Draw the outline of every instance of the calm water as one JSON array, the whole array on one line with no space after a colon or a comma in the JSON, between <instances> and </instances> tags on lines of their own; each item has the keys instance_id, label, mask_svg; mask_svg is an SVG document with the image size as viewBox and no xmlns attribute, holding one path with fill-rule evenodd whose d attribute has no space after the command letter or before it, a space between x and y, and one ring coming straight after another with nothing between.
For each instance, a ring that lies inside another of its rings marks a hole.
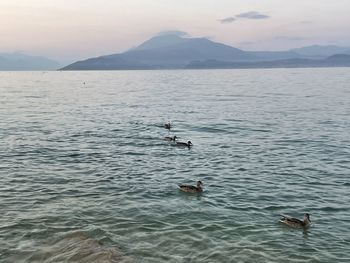
<instances>
[{"instance_id":1,"label":"calm water","mask_svg":"<svg viewBox=\"0 0 350 263\"><path fill-rule=\"evenodd\" d=\"M46 72L0 72L0 262L246 262L350 262L350 68L334 68L328 69L220 70L186 71ZM307 231L287 228L277 222L281 213L301 218L306 211L311 214L312 226ZM183 141L191 140L195 146L190 150L178 148L161 139L169 133L161 126L169 120L175 125L171 135L175 134ZM188 195L178 191L176 183L195 183L198 179L203 181L206 191L201 195Z\"/></svg>"}]
</instances>

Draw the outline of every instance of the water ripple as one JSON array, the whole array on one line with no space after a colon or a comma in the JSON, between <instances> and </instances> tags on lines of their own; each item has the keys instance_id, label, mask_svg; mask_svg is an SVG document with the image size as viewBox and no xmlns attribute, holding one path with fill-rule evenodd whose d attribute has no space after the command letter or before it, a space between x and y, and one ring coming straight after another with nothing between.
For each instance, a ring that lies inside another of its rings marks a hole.
<instances>
[{"instance_id":1,"label":"water ripple","mask_svg":"<svg viewBox=\"0 0 350 263\"><path fill-rule=\"evenodd\" d=\"M350 82L348 69L227 70L189 71L53 72L42 74L35 72L1 73L0 139L0 262L10 262L284 262L349 262L350 185L348 176L350 145L348 133L350 121L349 94L346 83ZM277 222L281 213L301 218L306 211L311 214L312 226L307 231L291 229ZM189 195L178 190L178 183L195 184L198 179L204 182L204 192L199 195ZM173 147L172 143L162 140L166 135L177 135L181 141L191 140L194 145L192 149ZM163 124L172 121L173 129L169 132L163 128Z\"/></svg>"}]
</instances>

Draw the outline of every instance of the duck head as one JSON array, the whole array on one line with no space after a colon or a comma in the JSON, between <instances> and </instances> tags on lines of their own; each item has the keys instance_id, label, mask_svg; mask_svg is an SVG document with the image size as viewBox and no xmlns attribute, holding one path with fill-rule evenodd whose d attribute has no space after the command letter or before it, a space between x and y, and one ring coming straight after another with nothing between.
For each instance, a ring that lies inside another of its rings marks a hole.
<instances>
[{"instance_id":1,"label":"duck head","mask_svg":"<svg viewBox=\"0 0 350 263\"><path fill-rule=\"evenodd\" d=\"M204 187L203 186L203 183L200 181L197 182L197 187L200 188Z\"/></svg>"},{"instance_id":2,"label":"duck head","mask_svg":"<svg viewBox=\"0 0 350 263\"><path fill-rule=\"evenodd\" d=\"M193 145L191 141L188 141L187 143L189 147Z\"/></svg>"},{"instance_id":3,"label":"duck head","mask_svg":"<svg viewBox=\"0 0 350 263\"><path fill-rule=\"evenodd\" d=\"M308 213L305 213L304 216L304 222L308 224L309 223L311 223L310 216Z\"/></svg>"}]
</instances>

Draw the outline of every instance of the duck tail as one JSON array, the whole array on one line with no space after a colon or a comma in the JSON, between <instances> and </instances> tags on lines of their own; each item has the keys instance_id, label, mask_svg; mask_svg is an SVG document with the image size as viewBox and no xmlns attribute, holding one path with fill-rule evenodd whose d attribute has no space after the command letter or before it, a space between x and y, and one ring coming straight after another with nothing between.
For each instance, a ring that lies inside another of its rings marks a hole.
<instances>
[{"instance_id":1,"label":"duck tail","mask_svg":"<svg viewBox=\"0 0 350 263\"><path fill-rule=\"evenodd\" d=\"M281 222L285 221L288 217L282 214L279 216L281 216L280 221Z\"/></svg>"}]
</instances>

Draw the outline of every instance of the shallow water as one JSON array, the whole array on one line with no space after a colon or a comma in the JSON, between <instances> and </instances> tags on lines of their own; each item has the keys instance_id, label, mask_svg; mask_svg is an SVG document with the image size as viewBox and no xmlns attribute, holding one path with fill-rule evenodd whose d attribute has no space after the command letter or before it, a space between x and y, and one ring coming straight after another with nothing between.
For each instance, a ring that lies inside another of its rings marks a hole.
<instances>
[{"instance_id":1,"label":"shallow water","mask_svg":"<svg viewBox=\"0 0 350 263\"><path fill-rule=\"evenodd\" d=\"M284 262L350 262L350 134L350 68L332 68L326 69L218 70L180 71L42 72L1 72L0 77L0 262ZM312 226L306 231L286 227L278 223L280 213L301 218L306 211L311 214ZM161 139L169 133L161 126L168 121L173 123L172 135L177 135L183 141L191 140L195 146L190 150L175 147ZM178 192L177 183L195 183L198 179L204 183L205 191L200 195L191 195Z\"/></svg>"}]
</instances>

